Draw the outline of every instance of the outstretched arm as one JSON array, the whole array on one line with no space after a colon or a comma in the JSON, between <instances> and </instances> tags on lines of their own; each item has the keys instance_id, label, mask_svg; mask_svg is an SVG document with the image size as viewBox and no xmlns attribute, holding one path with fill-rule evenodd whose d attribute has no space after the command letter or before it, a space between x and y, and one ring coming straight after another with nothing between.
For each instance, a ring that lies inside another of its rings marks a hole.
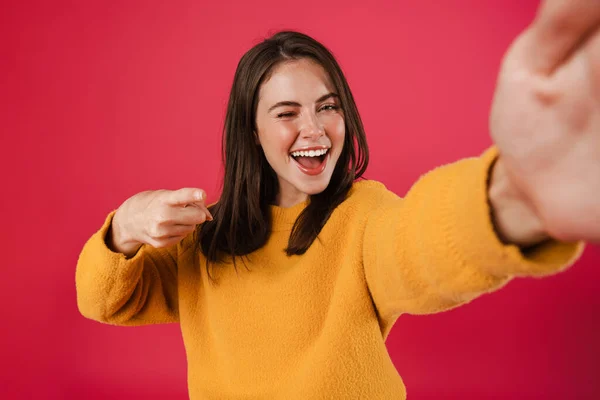
<instances>
[{"instance_id":1,"label":"outstretched arm","mask_svg":"<svg viewBox=\"0 0 600 400\"><path fill-rule=\"evenodd\" d=\"M526 249L501 240L494 228L488 192L489 173L498 157L497 149L493 146L480 157L464 159L435 169L422 176L411 188L404 199L382 188L370 201L372 208L367 217L363 246L363 263L367 283L380 319L383 331L387 332L397 317L402 314L428 314L449 310L502 287L514 277L540 277L557 273L571 266L581 255L584 247L583 242L568 243L552 239Z\"/></svg>"},{"instance_id":2,"label":"outstretched arm","mask_svg":"<svg viewBox=\"0 0 600 400\"><path fill-rule=\"evenodd\" d=\"M113 211L107 217L102 227L86 242L78 259L76 274L77 300L79 310L86 317L96 321L116 325L138 325L178 322L177 267L178 243L164 248L157 248L144 244L130 257L112 250L107 243L107 238L115 212Z\"/></svg>"}]
</instances>

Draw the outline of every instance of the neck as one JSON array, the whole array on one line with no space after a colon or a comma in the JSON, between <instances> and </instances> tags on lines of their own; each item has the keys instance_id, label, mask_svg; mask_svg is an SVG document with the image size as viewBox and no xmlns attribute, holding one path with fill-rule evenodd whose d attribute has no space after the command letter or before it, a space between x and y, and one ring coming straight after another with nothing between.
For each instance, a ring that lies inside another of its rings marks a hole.
<instances>
[{"instance_id":1,"label":"neck","mask_svg":"<svg viewBox=\"0 0 600 400\"><path fill-rule=\"evenodd\" d=\"M290 208L302 203L306 202L308 198L308 195L303 195L305 196L293 198L277 197L276 200L275 205L282 208Z\"/></svg>"},{"instance_id":2,"label":"neck","mask_svg":"<svg viewBox=\"0 0 600 400\"><path fill-rule=\"evenodd\" d=\"M308 200L309 195L300 191L288 184L280 181L279 185L280 189L276 197L275 201L275 205L282 208L288 208L293 207Z\"/></svg>"}]
</instances>

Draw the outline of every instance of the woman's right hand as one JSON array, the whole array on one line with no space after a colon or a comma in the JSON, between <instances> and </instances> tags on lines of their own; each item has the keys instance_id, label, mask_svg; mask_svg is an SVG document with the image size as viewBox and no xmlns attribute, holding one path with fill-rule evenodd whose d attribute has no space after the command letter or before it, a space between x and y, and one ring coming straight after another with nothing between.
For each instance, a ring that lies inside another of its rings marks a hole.
<instances>
[{"instance_id":1,"label":"woman's right hand","mask_svg":"<svg viewBox=\"0 0 600 400\"><path fill-rule=\"evenodd\" d=\"M113 218L110 231L106 241L111 250L130 256L134 255L142 244L148 244L156 248L167 247L177 243L190 233L194 231L197 225L213 218L204 202L206 195L203 190L195 188L183 188L175 191L167 190L144 191L129 198L118 208Z\"/></svg>"}]
</instances>

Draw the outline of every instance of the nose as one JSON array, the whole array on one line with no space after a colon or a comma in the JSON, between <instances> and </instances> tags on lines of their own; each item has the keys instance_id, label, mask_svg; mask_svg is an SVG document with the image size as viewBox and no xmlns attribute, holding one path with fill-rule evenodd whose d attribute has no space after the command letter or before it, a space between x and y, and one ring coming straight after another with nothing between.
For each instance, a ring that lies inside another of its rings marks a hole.
<instances>
[{"instance_id":1,"label":"nose","mask_svg":"<svg viewBox=\"0 0 600 400\"><path fill-rule=\"evenodd\" d=\"M318 119L315 113L307 113L303 121L300 131L301 136L308 139L317 139L324 135L325 133L324 129L321 123Z\"/></svg>"}]
</instances>

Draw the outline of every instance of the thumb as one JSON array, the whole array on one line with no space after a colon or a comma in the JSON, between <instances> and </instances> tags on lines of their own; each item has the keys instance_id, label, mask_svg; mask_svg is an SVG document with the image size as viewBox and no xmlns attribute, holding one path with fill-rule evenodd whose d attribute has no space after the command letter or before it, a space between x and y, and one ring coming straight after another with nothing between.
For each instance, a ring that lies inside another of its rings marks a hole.
<instances>
[{"instance_id":1,"label":"thumb","mask_svg":"<svg viewBox=\"0 0 600 400\"><path fill-rule=\"evenodd\" d=\"M197 188L184 188L170 192L167 201L169 204L176 205L180 205L202 201L206 199L206 194L204 190Z\"/></svg>"},{"instance_id":2,"label":"thumb","mask_svg":"<svg viewBox=\"0 0 600 400\"><path fill-rule=\"evenodd\" d=\"M537 15L531 27L531 38L530 45L526 52L529 62L536 70L546 73L552 72L578 48L590 33L597 29L600 23L600 2L587 0L544 0L539 7Z\"/></svg>"}]
</instances>

